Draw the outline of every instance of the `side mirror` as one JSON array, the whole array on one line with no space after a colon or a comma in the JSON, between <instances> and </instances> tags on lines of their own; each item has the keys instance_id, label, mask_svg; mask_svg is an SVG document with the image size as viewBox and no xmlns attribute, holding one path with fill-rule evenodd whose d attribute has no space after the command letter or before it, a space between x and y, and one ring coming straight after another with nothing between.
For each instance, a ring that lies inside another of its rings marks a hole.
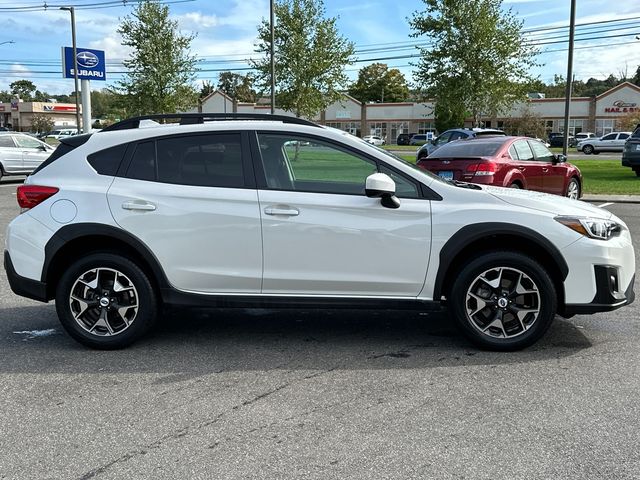
<instances>
[{"instance_id":1,"label":"side mirror","mask_svg":"<svg viewBox=\"0 0 640 480\"><path fill-rule=\"evenodd\" d=\"M555 157L555 163L564 163L567 161L567 157L565 155L561 154L557 154Z\"/></svg>"},{"instance_id":2,"label":"side mirror","mask_svg":"<svg viewBox=\"0 0 640 480\"><path fill-rule=\"evenodd\" d=\"M374 173L366 178L365 191L367 197L374 198L381 198L381 203L384 207L396 209L400 207L400 201L395 195L396 186L394 181L387 175L383 173Z\"/></svg>"},{"instance_id":3,"label":"side mirror","mask_svg":"<svg viewBox=\"0 0 640 480\"><path fill-rule=\"evenodd\" d=\"M47 149L48 149L46 145L39 145L38 148L43 151L47 151Z\"/></svg>"}]
</instances>

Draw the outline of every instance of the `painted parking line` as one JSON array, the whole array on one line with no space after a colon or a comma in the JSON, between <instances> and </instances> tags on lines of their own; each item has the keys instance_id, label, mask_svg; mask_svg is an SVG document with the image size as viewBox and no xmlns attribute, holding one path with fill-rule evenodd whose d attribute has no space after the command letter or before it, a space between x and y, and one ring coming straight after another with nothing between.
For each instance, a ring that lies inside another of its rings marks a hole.
<instances>
[{"instance_id":1,"label":"painted parking line","mask_svg":"<svg viewBox=\"0 0 640 480\"><path fill-rule=\"evenodd\" d=\"M606 207L610 205L612 205L616 202L606 202L608 203L604 203L600 205L597 206L601 208L602 208Z\"/></svg>"}]
</instances>

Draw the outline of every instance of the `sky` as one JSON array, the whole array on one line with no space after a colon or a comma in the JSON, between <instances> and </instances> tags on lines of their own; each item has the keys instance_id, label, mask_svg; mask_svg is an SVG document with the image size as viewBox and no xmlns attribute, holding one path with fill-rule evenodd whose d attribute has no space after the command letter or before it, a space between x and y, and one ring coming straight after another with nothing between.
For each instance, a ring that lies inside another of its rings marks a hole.
<instances>
[{"instance_id":1,"label":"sky","mask_svg":"<svg viewBox=\"0 0 640 480\"><path fill-rule=\"evenodd\" d=\"M58 5L73 5L77 7L76 13L77 47L105 50L107 62L107 82L92 81L92 90L112 85L119 76L108 71L121 71L123 67L117 64L129 54L116 31L121 20L133 10L131 3L105 0L48 0L49 9L37 11L16 10L15 7L43 6L44 0L0 0L0 16L3 27L0 36L0 90L8 89L11 82L24 78L32 80L39 89L56 95L73 91L73 80L61 79L61 46L71 46L70 13L58 10ZM208 80L215 84L219 70L247 68L246 59L255 55L256 27L262 19L269 16L269 0L168 0L172 18L178 21L181 31L197 33L191 48L201 61L198 81ZM577 29L574 71L576 79L605 78L611 73L618 75L626 71L631 77L640 63L640 27L640 2L625 0L606 4L600 0L577 0L576 24L586 24ZM346 2L342 0L325 0L327 16L338 17L337 24L341 33L355 44L359 62L345 68L354 80L358 70L377 59L387 57L406 57L418 54L414 44L421 39L411 38L408 19L413 13L425 9L421 0L367 0ZM555 74L566 76L567 62L568 29L552 29L569 25L570 2L566 0L504 0L503 9L522 20L531 41L537 44L541 52L536 59L541 65L530 72L545 82L552 81ZM380 61L400 70L411 83L414 58L391 58ZM107 3L100 8L86 6Z\"/></svg>"}]
</instances>

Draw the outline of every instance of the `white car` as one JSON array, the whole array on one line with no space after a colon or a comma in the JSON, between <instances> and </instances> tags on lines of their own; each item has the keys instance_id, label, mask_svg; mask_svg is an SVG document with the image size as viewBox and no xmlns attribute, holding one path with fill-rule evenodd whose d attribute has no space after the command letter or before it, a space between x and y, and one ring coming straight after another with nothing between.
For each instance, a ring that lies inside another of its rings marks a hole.
<instances>
[{"instance_id":1,"label":"white car","mask_svg":"<svg viewBox=\"0 0 640 480\"><path fill-rule=\"evenodd\" d=\"M56 139L59 140L59 139L77 135L78 133L77 129L73 128L74 129L62 129L54 130L48 133L45 137L46 138Z\"/></svg>"},{"instance_id":2,"label":"white car","mask_svg":"<svg viewBox=\"0 0 640 480\"><path fill-rule=\"evenodd\" d=\"M589 155L590 154L598 154L601 152L622 152L626 141L631 135L632 132L613 132L600 138L591 138L580 141L577 145L577 150Z\"/></svg>"},{"instance_id":3,"label":"white car","mask_svg":"<svg viewBox=\"0 0 640 480\"><path fill-rule=\"evenodd\" d=\"M29 135L17 132L0 132L0 177L12 175L28 175L51 155L54 149L45 143Z\"/></svg>"},{"instance_id":4,"label":"white car","mask_svg":"<svg viewBox=\"0 0 640 480\"><path fill-rule=\"evenodd\" d=\"M385 144L385 140L381 137L376 135L369 135L363 137L363 140L373 145L380 146L384 145Z\"/></svg>"},{"instance_id":5,"label":"white car","mask_svg":"<svg viewBox=\"0 0 640 480\"><path fill-rule=\"evenodd\" d=\"M17 199L22 211L6 228L5 268L14 293L44 302L55 300L59 320L70 335L84 345L105 349L124 347L142 336L156 322L162 304L213 306L355 306L363 308L415 308L427 311L448 307L452 319L473 342L485 348L512 350L531 345L543 335L557 314L566 316L613 310L634 301L635 254L627 225L608 211L577 201L535 192L446 181L346 133L287 116L183 114L185 124L140 128L140 118L123 121L95 134L65 138L54 154L18 188Z\"/></svg>"},{"instance_id":6,"label":"white car","mask_svg":"<svg viewBox=\"0 0 640 480\"><path fill-rule=\"evenodd\" d=\"M580 142L584 140L592 139L597 138L596 134L591 132L580 132L575 135L575 141L579 143Z\"/></svg>"}]
</instances>

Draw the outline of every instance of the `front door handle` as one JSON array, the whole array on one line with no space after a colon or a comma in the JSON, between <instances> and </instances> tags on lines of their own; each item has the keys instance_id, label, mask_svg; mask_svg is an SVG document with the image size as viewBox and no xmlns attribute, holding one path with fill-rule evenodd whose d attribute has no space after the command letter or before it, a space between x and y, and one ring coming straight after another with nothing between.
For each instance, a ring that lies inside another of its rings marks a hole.
<instances>
[{"instance_id":1,"label":"front door handle","mask_svg":"<svg viewBox=\"0 0 640 480\"><path fill-rule=\"evenodd\" d=\"M542 172L544 173L548 173L549 171L549 169L547 168L542 168Z\"/></svg>"},{"instance_id":2,"label":"front door handle","mask_svg":"<svg viewBox=\"0 0 640 480\"><path fill-rule=\"evenodd\" d=\"M122 208L126 210L152 211L156 210L156 206L152 203L144 201L127 201L122 204Z\"/></svg>"},{"instance_id":3,"label":"front door handle","mask_svg":"<svg viewBox=\"0 0 640 480\"><path fill-rule=\"evenodd\" d=\"M286 206L269 206L264 209L265 214L270 215L295 216L296 216L300 213L298 209Z\"/></svg>"}]
</instances>

